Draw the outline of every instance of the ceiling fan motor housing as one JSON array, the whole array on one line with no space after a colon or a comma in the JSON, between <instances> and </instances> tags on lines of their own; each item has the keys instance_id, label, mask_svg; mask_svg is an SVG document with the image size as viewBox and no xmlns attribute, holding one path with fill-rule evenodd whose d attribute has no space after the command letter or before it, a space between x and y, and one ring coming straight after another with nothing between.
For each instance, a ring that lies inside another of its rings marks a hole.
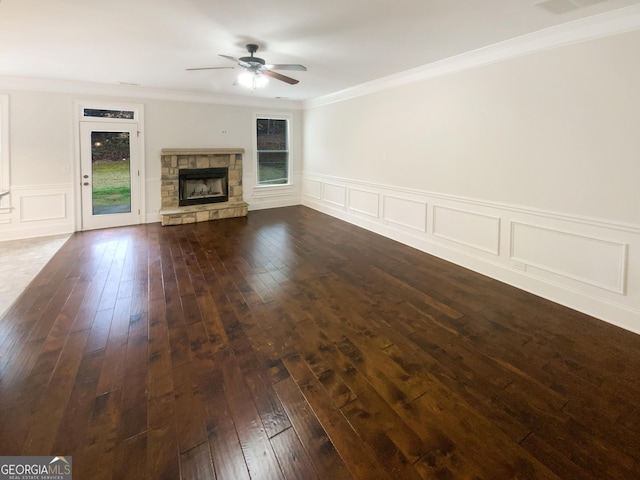
<instances>
[{"instance_id":1,"label":"ceiling fan motor housing","mask_svg":"<svg viewBox=\"0 0 640 480\"><path fill-rule=\"evenodd\" d=\"M240 57L240 61L250 64L253 66L261 66L265 65L265 60L257 57L252 56L259 49L258 45L254 44L246 44L247 51L250 53L250 57Z\"/></svg>"},{"instance_id":2,"label":"ceiling fan motor housing","mask_svg":"<svg viewBox=\"0 0 640 480\"><path fill-rule=\"evenodd\" d=\"M265 60L260 58L251 56L252 57L240 57L239 60L246 63L253 64L265 65Z\"/></svg>"}]
</instances>

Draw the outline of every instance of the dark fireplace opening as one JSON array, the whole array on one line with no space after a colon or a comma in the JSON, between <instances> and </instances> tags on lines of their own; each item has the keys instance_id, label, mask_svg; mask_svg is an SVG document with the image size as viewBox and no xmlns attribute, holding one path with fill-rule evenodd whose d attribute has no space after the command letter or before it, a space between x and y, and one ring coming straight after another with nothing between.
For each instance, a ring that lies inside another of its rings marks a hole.
<instances>
[{"instance_id":1,"label":"dark fireplace opening","mask_svg":"<svg viewBox=\"0 0 640 480\"><path fill-rule=\"evenodd\" d=\"M228 201L228 168L197 168L195 169L181 169L179 172L179 206L195 205Z\"/></svg>"}]
</instances>

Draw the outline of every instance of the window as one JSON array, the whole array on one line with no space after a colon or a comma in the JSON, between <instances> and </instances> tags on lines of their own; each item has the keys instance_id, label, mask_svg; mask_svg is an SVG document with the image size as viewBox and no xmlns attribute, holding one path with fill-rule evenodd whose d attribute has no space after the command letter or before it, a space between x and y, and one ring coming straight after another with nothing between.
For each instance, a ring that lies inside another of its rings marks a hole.
<instances>
[{"instance_id":1,"label":"window","mask_svg":"<svg viewBox=\"0 0 640 480\"><path fill-rule=\"evenodd\" d=\"M135 120L135 111L125 110L117 110L99 109L83 108L83 117L102 118L111 118L116 119Z\"/></svg>"},{"instance_id":2,"label":"window","mask_svg":"<svg viewBox=\"0 0 640 480\"><path fill-rule=\"evenodd\" d=\"M4 195L9 191L10 186L9 169L9 97L5 94L0 94L0 207L5 205L8 200L8 196Z\"/></svg>"},{"instance_id":3,"label":"window","mask_svg":"<svg viewBox=\"0 0 640 480\"><path fill-rule=\"evenodd\" d=\"M142 122L141 116L143 112L141 105L133 104L107 103L95 103L75 102L77 118L78 122L95 122L131 123Z\"/></svg>"},{"instance_id":4,"label":"window","mask_svg":"<svg viewBox=\"0 0 640 480\"><path fill-rule=\"evenodd\" d=\"M282 185L289 184L290 175L289 148L289 120L285 118L258 116L256 120L257 183L259 186Z\"/></svg>"}]
</instances>

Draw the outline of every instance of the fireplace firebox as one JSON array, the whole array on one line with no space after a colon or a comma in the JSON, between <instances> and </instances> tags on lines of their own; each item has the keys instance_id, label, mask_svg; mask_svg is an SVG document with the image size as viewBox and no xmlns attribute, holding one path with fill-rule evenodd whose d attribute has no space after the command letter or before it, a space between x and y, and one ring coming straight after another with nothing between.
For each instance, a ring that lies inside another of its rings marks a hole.
<instances>
[{"instance_id":1,"label":"fireplace firebox","mask_svg":"<svg viewBox=\"0 0 640 480\"><path fill-rule=\"evenodd\" d=\"M195 205L222 202L228 201L228 168L191 168L187 169L180 169L179 174L179 206Z\"/></svg>"}]
</instances>

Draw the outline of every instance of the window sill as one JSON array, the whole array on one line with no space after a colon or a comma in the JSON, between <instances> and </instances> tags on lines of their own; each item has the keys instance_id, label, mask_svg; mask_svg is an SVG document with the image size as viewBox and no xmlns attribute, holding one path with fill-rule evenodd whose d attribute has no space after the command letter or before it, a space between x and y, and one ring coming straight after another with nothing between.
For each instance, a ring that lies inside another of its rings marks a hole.
<instances>
[{"instance_id":1,"label":"window sill","mask_svg":"<svg viewBox=\"0 0 640 480\"><path fill-rule=\"evenodd\" d=\"M293 187L293 183L285 183L287 184L283 184L263 185L257 185L253 188L258 189L267 189L284 188L288 188Z\"/></svg>"}]
</instances>

